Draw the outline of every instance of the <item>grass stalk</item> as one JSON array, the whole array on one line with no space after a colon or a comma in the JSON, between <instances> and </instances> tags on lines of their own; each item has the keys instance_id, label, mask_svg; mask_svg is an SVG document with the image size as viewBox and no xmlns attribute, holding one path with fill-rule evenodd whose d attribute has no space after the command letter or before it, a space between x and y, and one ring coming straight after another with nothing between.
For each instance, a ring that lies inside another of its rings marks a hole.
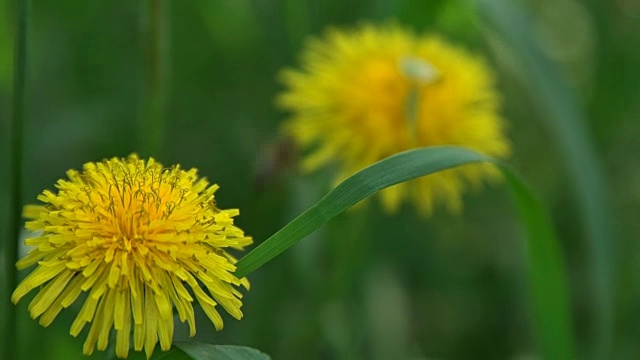
<instances>
[{"instance_id":1,"label":"grass stalk","mask_svg":"<svg viewBox=\"0 0 640 360\"><path fill-rule=\"evenodd\" d=\"M308 10L308 4L306 0L283 0L283 4L286 30L288 34L290 50L292 53L296 53L302 47L304 39L310 32L310 27L309 18L310 14Z\"/></svg>"},{"instance_id":2,"label":"grass stalk","mask_svg":"<svg viewBox=\"0 0 640 360\"><path fill-rule=\"evenodd\" d=\"M15 358L17 328L15 309L9 298L17 284L17 270L15 266L18 255L18 242L20 230L22 226L21 217L22 172L25 111L25 96L27 49L27 37L29 9L29 0L17 0L16 5L16 11L17 17L14 42L14 66L11 121L10 126L10 185L11 190L8 197L9 207L7 222L9 230L7 238L2 242L5 259L4 265L6 277L5 288L2 292L2 303L5 316L2 325L3 342L0 348L0 354L7 359Z\"/></svg>"},{"instance_id":3,"label":"grass stalk","mask_svg":"<svg viewBox=\"0 0 640 360\"><path fill-rule=\"evenodd\" d=\"M170 3L166 0L145 0L141 14L141 38L143 53L142 69L143 79L142 100L141 113L139 118L138 139L138 150L145 156L161 156L166 132L166 113L168 104L169 92L170 45L169 36L170 22L168 8Z\"/></svg>"}]
</instances>

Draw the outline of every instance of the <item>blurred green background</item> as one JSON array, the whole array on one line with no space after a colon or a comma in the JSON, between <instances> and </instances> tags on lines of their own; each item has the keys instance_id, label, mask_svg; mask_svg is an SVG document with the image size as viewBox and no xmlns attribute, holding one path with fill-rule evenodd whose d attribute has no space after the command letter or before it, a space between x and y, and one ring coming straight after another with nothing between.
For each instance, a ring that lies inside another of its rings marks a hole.
<instances>
[{"instance_id":1,"label":"blurred green background","mask_svg":"<svg viewBox=\"0 0 640 360\"><path fill-rule=\"evenodd\" d=\"M516 51L472 1L368 0L270 0L202 0L170 2L170 92L164 148L161 154L144 154L138 146L137 122L144 69L139 20L143 2L127 0L105 2L62 0L48 2L32 0L28 71L23 204L34 202L38 193L54 184L70 168L80 168L83 163L138 152L143 156L156 156L164 163L200 168L200 173L222 187L217 194L219 207L242 209L236 221L259 244L326 193L329 173L301 176L292 165L272 156L281 141L277 129L286 115L275 108L273 98L282 88L276 79L279 69L294 65L306 36L321 34L326 25L351 26L363 20L394 20L417 31L436 32L489 58L497 71L515 154L509 159L550 208L566 259L580 356L588 356L592 318L592 266L572 182L545 117L549 114L536 102L531 69L516 56ZM345 214L250 276L252 287L246 295L242 322L225 315L225 329L217 333L203 314L199 314L197 340L251 346L280 359L531 359L537 354L525 280L524 246L514 209L501 185L466 197L464 213L457 217L441 210L429 219L420 218L409 206L394 216L382 213L375 202ZM632 359L640 357L640 243L639 234L640 191L640 1L606 1L544 0L520 3L533 22L518 30L533 33L534 47L561 72L557 82L567 83L584 115L580 124L588 133L606 183L604 216L612 218L610 239L615 328L613 359ZM26 298L17 307L19 359L81 359L83 335L76 339L67 334L77 309L65 310L48 329L29 319ZM2 239L6 241L9 152L9 128L14 1L0 0L0 212ZM187 338L186 326L176 327L176 339Z\"/></svg>"}]
</instances>

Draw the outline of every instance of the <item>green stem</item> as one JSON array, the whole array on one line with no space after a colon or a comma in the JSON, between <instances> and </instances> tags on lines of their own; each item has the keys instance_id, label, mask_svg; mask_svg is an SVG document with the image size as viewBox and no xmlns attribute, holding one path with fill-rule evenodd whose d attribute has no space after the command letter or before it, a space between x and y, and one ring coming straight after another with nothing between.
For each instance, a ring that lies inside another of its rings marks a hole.
<instances>
[{"instance_id":1,"label":"green stem","mask_svg":"<svg viewBox=\"0 0 640 360\"><path fill-rule=\"evenodd\" d=\"M10 184L8 221L9 237L3 242L5 261L6 287L2 295L3 309L5 316L2 326L3 341L0 352L7 359L15 358L17 328L15 310L10 297L17 284L17 270L15 266L18 255L18 243L20 230L22 226L20 214L21 210L23 147L25 112L25 95L27 48L27 35L29 0L18 0L17 5L17 20L14 44L14 69L12 103L12 112L10 128L11 154Z\"/></svg>"},{"instance_id":2,"label":"green stem","mask_svg":"<svg viewBox=\"0 0 640 360\"><path fill-rule=\"evenodd\" d=\"M577 208L581 217L589 265L588 274L592 288L588 299L591 309L591 324L585 332L589 336L587 348L581 358L587 359L612 359L615 326L614 321L614 310L613 285L615 256L611 228L611 212L608 205L606 180L598 158L598 154L589 134L587 118L573 91L563 80L563 75L555 64L540 51L534 33L530 30L536 28L531 16L519 2L484 0L477 2L482 15L501 35L506 43L513 48L513 58L521 63L522 69L526 69L528 85L534 103L540 110L540 119L546 122L551 138L555 140L564 164L566 175L574 193Z\"/></svg>"},{"instance_id":3,"label":"green stem","mask_svg":"<svg viewBox=\"0 0 640 360\"><path fill-rule=\"evenodd\" d=\"M138 143L139 151L144 155L161 156L166 128L166 113L169 95L169 70L170 66L169 43L169 17L167 0L148 0L143 2L144 6L141 18L141 39L144 51L142 72L144 76L143 83L142 106L138 131Z\"/></svg>"},{"instance_id":4,"label":"green stem","mask_svg":"<svg viewBox=\"0 0 640 360\"><path fill-rule=\"evenodd\" d=\"M290 51L296 53L302 46L304 39L310 32L309 15L307 5L308 5L306 0L283 0L283 4L285 15L285 23L289 39Z\"/></svg>"},{"instance_id":5,"label":"green stem","mask_svg":"<svg viewBox=\"0 0 640 360\"><path fill-rule=\"evenodd\" d=\"M409 90L406 107L407 119L409 123L409 128L412 140L415 146L418 144L418 129L420 113L420 97L421 97L419 84L414 83Z\"/></svg>"},{"instance_id":6,"label":"green stem","mask_svg":"<svg viewBox=\"0 0 640 360\"><path fill-rule=\"evenodd\" d=\"M362 307L358 295L357 285L362 279L363 267L367 267L367 260L371 259L372 239L368 237L369 233L368 227L372 219L373 208L371 199L367 202L359 206L363 207L345 217L343 225L333 226L327 237L330 242L329 249L331 256L335 260L327 277L325 288L318 297L320 301L319 305L334 304L338 305L345 314L340 324L342 331L341 341L332 344L336 349L335 355L337 359L344 359L361 358L365 355L361 352L362 338L360 334L362 333L361 318L358 314ZM324 311L321 306L318 311Z\"/></svg>"}]
</instances>

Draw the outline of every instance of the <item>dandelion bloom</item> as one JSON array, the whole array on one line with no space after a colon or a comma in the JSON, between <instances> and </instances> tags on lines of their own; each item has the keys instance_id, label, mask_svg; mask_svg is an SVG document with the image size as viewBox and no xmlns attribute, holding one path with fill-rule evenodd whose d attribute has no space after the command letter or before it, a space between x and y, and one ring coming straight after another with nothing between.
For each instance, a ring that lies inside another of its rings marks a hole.
<instances>
[{"instance_id":1,"label":"dandelion bloom","mask_svg":"<svg viewBox=\"0 0 640 360\"><path fill-rule=\"evenodd\" d=\"M96 345L99 350L106 350L111 329L115 328L116 353L118 357L127 357L133 327L133 346L136 351L144 350L149 358L159 340L162 351L171 348L174 327L173 310L174 306L181 321L188 323L191 337L196 333L193 301L195 297L218 331L224 325L216 307L218 303L237 320L241 318L241 294L234 286L248 287L248 281L233 276L236 260L226 252L227 248L241 249L253 241L232 223L239 210L222 210L216 207L215 195L218 185L210 186L206 179L198 177L196 168L186 171L177 165L167 169L152 159L146 161L132 155L125 159L115 158L101 162L85 164L82 172L71 170L67 172L68 180L58 180L57 193L45 190L38 198L44 205L25 206L24 216L30 219L26 224L27 229L39 232L38 236L25 240L26 244L34 247L16 266L21 269L37 263L37 267L18 286L11 297L14 304L33 289L40 289L27 308L33 318L40 317L40 324L47 327L63 309L70 306L85 292L84 303L71 327L71 334L76 337L87 323L91 324L83 349L84 354L91 355Z\"/></svg>"},{"instance_id":2,"label":"dandelion bloom","mask_svg":"<svg viewBox=\"0 0 640 360\"><path fill-rule=\"evenodd\" d=\"M374 162L399 152L413 148L446 144L464 146L494 157L505 157L510 152L510 145L504 134L504 122L499 113L500 99L494 87L494 75L482 59L433 35L417 36L396 26L377 27L368 24L353 31L330 30L323 38L312 39L302 54L300 70L285 70L281 77L287 89L277 98L280 107L291 112L292 116L283 128L301 147L312 149L302 162L303 171L312 171L335 161L339 164L338 182ZM478 187L484 180L499 179L499 171L491 165L476 164L442 172L391 187L381 192L381 200L387 210L396 211L404 201L413 201L425 215L431 212L435 203L442 202L452 211L459 211L462 206L462 193L468 185Z\"/></svg>"}]
</instances>

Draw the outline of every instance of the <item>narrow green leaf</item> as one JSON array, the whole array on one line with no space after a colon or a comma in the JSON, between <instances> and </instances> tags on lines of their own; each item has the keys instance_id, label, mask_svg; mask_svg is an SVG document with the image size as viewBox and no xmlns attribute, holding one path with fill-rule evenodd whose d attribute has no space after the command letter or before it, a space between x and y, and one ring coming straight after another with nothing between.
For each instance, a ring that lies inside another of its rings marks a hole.
<instances>
[{"instance_id":1,"label":"narrow green leaf","mask_svg":"<svg viewBox=\"0 0 640 360\"><path fill-rule=\"evenodd\" d=\"M189 357L187 357L188 359L201 360L207 360L211 359L220 360L270 360L269 356L255 349L243 346L225 345L215 345L197 342L177 342L173 345Z\"/></svg>"},{"instance_id":2,"label":"narrow green leaf","mask_svg":"<svg viewBox=\"0 0 640 360\"><path fill-rule=\"evenodd\" d=\"M282 4L284 12L286 29L289 36L289 44L291 49L296 50L302 46L304 38L310 33L310 26L309 22L310 14L308 10L308 4L306 0L284 0Z\"/></svg>"},{"instance_id":3,"label":"narrow green leaf","mask_svg":"<svg viewBox=\"0 0 640 360\"><path fill-rule=\"evenodd\" d=\"M575 359L574 341L572 333L572 321L569 304L570 302L567 288L564 259L549 218L547 213L524 183L507 167L503 167L503 173L507 177L510 190L517 207L520 220L527 235L527 262L531 302L540 349L544 359Z\"/></svg>"},{"instance_id":4,"label":"narrow green leaf","mask_svg":"<svg viewBox=\"0 0 640 360\"><path fill-rule=\"evenodd\" d=\"M160 351L156 351L151 359L154 360L246 360L270 360L269 356L255 349L243 346L227 345L217 345L193 341L181 341L174 342L172 348L168 351L164 352ZM139 352L131 353L129 357L135 359L141 359L145 358L144 353ZM115 354L110 358L115 360Z\"/></svg>"},{"instance_id":5,"label":"narrow green leaf","mask_svg":"<svg viewBox=\"0 0 640 360\"><path fill-rule=\"evenodd\" d=\"M485 161L491 161L491 159L474 151L458 147L444 146L411 150L397 154L374 164L360 171L344 181L331 191L316 204L299 216L241 259L237 265L236 275L242 277L248 274L264 264L322 226L332 218L366 198L384 188L422 176L453 167L469 163Z\"/></svg>"},{"instance_id":6,"label":"narrow green leaf","mask_svg":"<svg viewBox=\"0 0 640 360\"><path fill-rule=\"evenodd\" d=\"M500 166L512 191L525 232L528 252L527 256L529 269L528 273L532 305L537 333L545 359L575 359L573 340L571 316L569 305L563 259L552 227L545 211L532 194L507 165L471 150L453 146L442 146L410 150L387 158L364 169L345 180L313 206L284 227L240 260L237 265L236 276L246 276L320 227L335 216L378 191L384 188L419 177L462 165L480 162L490 162Z\"/></svg>"},{"instance_id":7,"label":"narrow green leaf","mask_svg":"<svg viewBox=\"0 0 640 360\"><path fill-rule=\"evenodd\" d=\"M166 113L170 98L170 28L171 2L166 0L146 0L141 2L140 35L144 51L143 56L143 78L141 104L137 133L138 149L144 155L160 156L162 154L167 122Z\"/></svg>"},{"instance_id":8,"label":"narrow green leaf","mask_svg":"<svg viewBox=\"0 0 640 360\"><path fill-rule=\"evenodd\" d=\"M9 123L10 139L10 167L8 176L10 189L8 200L9 204L8 208L7 225L9 229L6 238L0 241L0 255L4 257L0 263L3 267L0 271L0 284L4 287L0 296L0 334L0 354L7 358L13 358L16 354L16 314L14 305L10 301L11 294L17 285L17 270L15 266L18 255L18 242L22 222L20 216L22 211L21 197L22 193L24 152L24 129L26 109L25 105L26 97L28 35L30 14L30 0L19 0L15 2L16 12L16 27L14 37L13 90L12 97L12 115Z\"/></svg>"},{"instance_id":9,"label":"narrow green leaf","mask_svg":"<svg viewBox=\"0 0 640 360\"><path fill-rule=\"evenodd\" d=\"M0 0L0 49L7 49L11 48L12 41L11 32L11 21L12 15L9 11L8 1ZM4 90L4 89L8 88L11 83L12 65L12 54L8 51L0 53L0 88Z\"/></svg>"},{"instance_id":10,"label":"narrow green leaf","mask_svg":"<svg viewBox=\"0 0 640 360\"><path fill-rule=\"evenodd\" d=\"M151 360L192 360L192 358L180 349L174 346L169 351L163 352L157 352L152 356ZM136 353L137 357L144 358L143 353Z\"/></svg>"},{"instance_id":11,"label":"narrow green leaf","mask_svg":"<svg viewBox=\"0 0 640 360\"><path fill-rule=\"evenodd\" d=\"M527 85L531 90L531 97L541 111L540 119L547 127L553 137L566 166L566 173L573 188L584 229L589 256L592 283L591 302L593 321L590 327L590 343L593 348L587 350L589 357L599 359L610 359L613 338L612 271L613 254L609 214L606 198L607 191L603 173L597 161L597 155L587 130L588 121L573 92L563 79L563 75L555 64L542 53L533 31L536 27L531 18L517 2L489 0L482 0L477 3L487 24L495 28L513 50L513 54L520 62L527 75Z\"/></svg>"}]
</instances>

